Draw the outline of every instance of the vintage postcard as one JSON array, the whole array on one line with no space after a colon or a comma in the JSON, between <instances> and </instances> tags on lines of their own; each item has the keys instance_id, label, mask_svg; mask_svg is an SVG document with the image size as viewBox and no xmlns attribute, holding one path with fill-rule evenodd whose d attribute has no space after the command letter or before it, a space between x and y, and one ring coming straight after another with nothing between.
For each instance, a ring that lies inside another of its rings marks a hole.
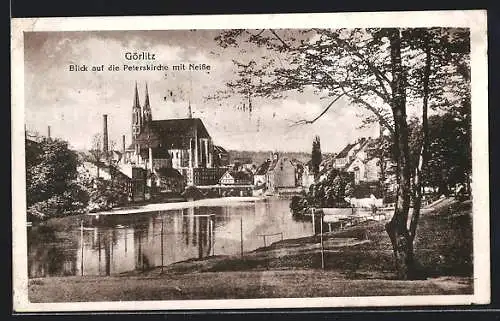
<instances>
[{"instance_id":1,"label":"vintage postcard","mask_svg":"<svg viewBox=\"0 0 500 321\"><path fill-rule=\"evenodd\" d=\"M352 13L12 19L12 65L13 307L15 312L168 310L466 305L490 303L488 129L486 11L431 11Z\"/></svg>"}]
</instances>

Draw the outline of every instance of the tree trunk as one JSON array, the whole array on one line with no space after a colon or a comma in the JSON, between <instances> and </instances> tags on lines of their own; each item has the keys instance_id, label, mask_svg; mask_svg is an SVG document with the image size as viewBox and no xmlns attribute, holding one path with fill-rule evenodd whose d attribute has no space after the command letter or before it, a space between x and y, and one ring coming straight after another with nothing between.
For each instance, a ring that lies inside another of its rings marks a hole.
<instances>
[{"instance_id":1,"label":"tree trunk","mask_svg":"<svg viewBox=\"0 0 500 321\"><path fill-rule=\"evenodd\" d=\"M386 178L385 171L385 166L386 168L384 155L385 154L381 153L380 160L380 177L381 185L380 183L381 191L381 195L383 202L385 202L386 196L386 189L385 182Z\"/></svg>"},{"instance_id":2,"label":"tree trunk","mask_svg":"<svg viewBox=\"0 0 500 321\"><path fill-rule=\"evenodd\" d=\"M389 32L390 48L392 71L392 108L394 120L394 143L397 162L397 179L398 183L396 204L393 217L385 226L392 243L398 277L400 279L412 279L414 272L413 247L413 243L407 227L411 193L410 169L408 139L408 131L406 117L406 99L405 88L406 82L401 60L401 37L399 29L391 29Z\"/></svg>"},{"instance_id":3,"label":"tree trunk","mask_svg":"<svg viewBox=\"0 0 500 321\"><path fill-rule=\"evenodd\" d=\"M428 119L427 115L429 95L429 80L431 69L431 49L429 43L429 35L425 34L424 37L424 48L426 59L424 70L423 81L422 129L422 144L417 165L415 169L414 180L414 202L410 225L410 235L413 243L416 233L416 231L420 215L421 203L423 194L422 179L421 175L424 164L427 160L428 140Z\"/></svg>"}]
</instances>

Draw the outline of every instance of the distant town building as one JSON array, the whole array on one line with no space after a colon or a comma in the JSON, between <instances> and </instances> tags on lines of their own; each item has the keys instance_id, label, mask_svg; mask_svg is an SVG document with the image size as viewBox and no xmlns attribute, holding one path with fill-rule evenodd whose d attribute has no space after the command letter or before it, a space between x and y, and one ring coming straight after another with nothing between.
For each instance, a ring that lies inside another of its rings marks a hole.
<instances>
[{"instance_id":1,"label":"distant town building","mask_svg":"<svg viewBox=\"0 0 500 321\"><path fill-rule=\"evenodd\" d=\"M338 169L344 169L352 160L356 153L357 149L360 145L360 141L359 141L355 143L348 144L340 151L334 159L333 166L331 167Z\"/></svg>"},{"instance_id":2,"label":"distant town building","mask_svg":"<svg viewBox=\"0 0 500 321\"><path fill-rule=\"evenodd\" d=\"M381 159L376 155L380 155L379 149L381 148L381 139L369 138L361 138L352 143L347 144L336 156L322 163L319 180L321 181L327 178L332 171L338 171L351 174L353 178L354 188L354 194L351 200L358 200L366 198L374 194L378 199L383 194L383 190L391 192L395 186L394 182L395 178L391 168L393 168L393 163L389 158ZM384 171L382 176L382 169Z\"/></svg>"},{"instance_id":3,"label":"distant town building","mask_svg":"<svg viewBox=\"0 0 500 321\"><path fill-rule=\"evenodd\" d=\"M203 186L210 185L214 185L218 184L221 177L228 169L224 167L215 167L213 168L190 168L186 170L187 183L188 185Z\"/></svg>"},{"instance_id":4,"label":"distant town building","mask_svg":"<svg viewBox=\"0 0 500 321\"><path fill-rule=\"evenodd\" d=\"M220 182L221 185L251 185L252 183L252 179L250 175L246 172L244 171L240 171L234 172L229 170L221 177Z\"/></svg>"},{"instance_id":5,"label":"distant town building","mask_svg":"<svg viewBox=\"0 0 500 321\"><path fill-rule=\"evenodd\" d=\"M287 188L296 187L296 168L289 158L285 157L280 158L278 153L274 153L268 170L266 174L266 180L267 190L273 193L276 192L281 188Z\"/></svg>"},{"instance_id":6,"label":"distant town building","mask_svg":"<svg viewBox=\"0 0 500 321\"><path fill-rule=\"evenodd\" d=\"M224 167L229 165L229 154L224 148L220 146L214 145L213 158L213 165L216 167Z\"/></svg>"},{"instance_id":7,"label":"distant town building","mask_svg":"<svg viewBox=\"0 0 500 321\"><path fill-rule=\"evenodd\" d=\"M180 193L184 190L185 186L185 180L181 173L177 170L173 168L163 167L158 170L159 174L160 184L159 183L160 192L173 192Z\"/></svg>"},{"instance_id":8,"label":"distant town building","mask_svg":"<svg viewBox=\"0 0 500 321\"><path fill-rule=\"evenodd\" d=\"M267 179L266 176L268 171L271 164L271 159L268 159L258 167L257 168L254 174L254 185L257 186L261 186L265 184Z\"/></svg>"},{"instance_id":9,"label":"distant town building","mask_svg":"<svg viewBox=\"0 0 500 321\"><path fill-rule=\"evenodd\" d=\"M295 168L295 187L302 186L302 178L304 174L304 164L298 160L296 159L291 159L290 161Z\"/></svg>"},{"instance_id":10,"label":"distant town building","mask_svg":"<svg viewBox=\"0 0 500 321\"><path fill-rule=\"evenodd\" d=\"M368 153L369 149L375 147L376 141L373 139L369 138L359 140L355 147L357 147L350 150L353 151L353 154L349 155L348 162L345 167L345 171L354 173L355 184L359 184L361 182L375 182L379 180L380 168L379 159L373 156Z\"/></svg>"},{"instance_id":11,"label":"distant town building","mask_svg":"<svg viewBox=\"0 0 500 321\"><path fill-rule=\"evenodd\" d=\"M303 167L304 173L303 171L301 184L307 191L311 185L314 184L315 180L315 176L313 172L312 167L311 161L308 161Z\"/></svg>"},{"instance_id":12,"label":"distant town building","mask_svg":"<svg viewBox=\"0 0 500 321\"><path fill-rule=\"evenodd\" d=\"M132 177L127 175L114 166L111 166L103 162L99 161L93 161L83 160L77 167L77 171L79 176L86 176L91 177L94 179L98 179L108 181L116 181L119 185L124 187L131 197L134 192L134 188L137 188L136 194L141 195L137 197L143 197L144 193L144 186L140 183L136 187L132 178Z\"/></svg>"}]
</instances>

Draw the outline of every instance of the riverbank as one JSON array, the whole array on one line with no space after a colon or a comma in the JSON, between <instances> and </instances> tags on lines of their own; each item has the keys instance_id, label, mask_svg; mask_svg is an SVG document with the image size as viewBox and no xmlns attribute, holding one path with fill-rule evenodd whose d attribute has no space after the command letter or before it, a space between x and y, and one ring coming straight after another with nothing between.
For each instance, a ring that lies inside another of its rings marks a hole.
<instances>
[{"instance_id":1,"label":"riverbank","mask_svg":"<svg viewBox=\"0 0 500 321\"><path fill-rule=\"evenodd\" d=\"M258 197L224 197L220 198L212 198L181 202L159 203L155 203L136 206L131 206L93 213L88 214L93 216L102 215L116 215L131 214L139 212L143 213L187 208L194 207L200 207L238 205L247 202L253 202L265 199L264 198Z\"/></svg>"},{"instance_id":2,"label":"riverbank","mask_svg":"<svg viewBox=\"0 0 500 321\"><path fill-rule=\"evenodd\" d=\"M240 256L217 256L180 262L161 268L125 273L119 276L103 277L61 277L41 279L31 279L29 283L29 297L32 302L42 302L120 300L147 300L241 298L337 296L396 295L472 294L473 289L472 270L472 227L470 202L453 206L439 207L422 214L415 243L415 252L422 280L410 281L399 281L395 279L391 244L384 230L384 222L369 221L335 232L325 233L323 241L324 254L322 267L320 235L280 241Z\"/></svg>"}]
</instances>

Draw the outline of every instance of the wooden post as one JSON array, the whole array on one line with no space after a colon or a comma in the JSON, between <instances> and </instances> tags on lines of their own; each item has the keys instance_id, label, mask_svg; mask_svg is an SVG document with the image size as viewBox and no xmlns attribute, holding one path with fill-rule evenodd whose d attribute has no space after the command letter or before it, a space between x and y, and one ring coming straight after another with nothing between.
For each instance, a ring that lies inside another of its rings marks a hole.
<instances>
[{"instance_id":1,"label":"wooden post","mask_svg":"<svg viewBox=\"0 0 500 321\"><path fill-rule=\"evenodd\" d=\"M98 234L98 273L100 276L101 272L101 259L102 261L101 256L101 237L99 231Z\"/></svg>"},{"instance_id":2,"label":"wooden post","mask_svg":"<svg viewBox=\"0 0 500 321\"><path fill-rule=\"evenodd\" d=\"M109 275L111 275L111 270L113 259L114 258L113 255L114 250L113 245L113 236L114 230L111 230L110 237L110 258L109 262L110 266L110 271Z\"/></svg>"},{"instance_id":3,"label":"wooden post","mask_svg":"<svg viewBox=\"0 0 500 321\"><path fill-rule=\"evenodd\" d=\"M320 226L320 235L321 253L321 268L324 269L324 254L323 237L323 213L321 213Z\"/></svg>"},{"instance_id":4,"label":"wooden post","mask_svg":"<svg viewBox=\"0 0 500 321\"><path fill-rule=\"evenodd\" d=\"M266 236L265 235L261 235L263 236L264 247L266 247Z\"/></svg>"},{"instance_id":5,"label":"wooden post","mask_svg":"<svg viewBox=\"0 0 500 321\"><path fill-rule=\"evenodd\" d=\"M240 248L241 253L241 257L243 257L243 229L242 216L240 216L240 242L241 250Z\"/></svg>"},{"instance_id":6,"label":"wooden post","mask_svg":"<svg viewBox=\"0 0 500 321\"><path fill-rule=\"evenodd\" d=\"M83 268L84 270L84 261L83 263L84 257L84 247L83 230L83 220L81 220L81 227L80 231L81 241L81 275L82 277L84 273Z\"/></svg>"},{"instance_id":7,"label":"wooden post","mask_svg":"<svg viewBox=\"0 0 500 321\"><path fill-rule=\"evenodd\" d=\"M214 234L213 223L213 219L214 218L210 217L210 232L211 242L212 252L212 256L214 256Z\"/></svg>"},{"instance_id":8,"label":"wooden post","mask_svg":"<svg viewBox=\"0 0 500 321\"><path fill-rule=\"evenodd\" d=\"M140 233L138 239L139 237L139 260L140 266L142 271L144 271L143 259L142 246L142 233Z\"/></svg>"},{"instance_id":9,"label":"wooden post","mask_svg":"<svg viewBox=\"0 0 500 321\"><path fill-rule=\"evenodd\" d=\"M315 220L315 210L316 209L312 208L312 223L313 235L316 235Z\"/></svg>"},{"instance_id":10,"label":"wooden post","mask_svg":"<svg viewBox=\"0 0 500 321\"><path fill-rule=\"evenodd\" d=\"M163 240L164 228L163 215L161 218L161 271L163 274L164 258L164 251Z\"/></svg>"}]
</instances>

